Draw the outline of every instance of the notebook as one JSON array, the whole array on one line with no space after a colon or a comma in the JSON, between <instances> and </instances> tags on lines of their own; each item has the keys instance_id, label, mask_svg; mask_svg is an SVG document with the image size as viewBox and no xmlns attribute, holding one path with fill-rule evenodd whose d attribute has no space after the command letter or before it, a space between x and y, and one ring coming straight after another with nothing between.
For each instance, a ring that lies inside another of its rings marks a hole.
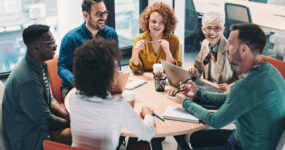
<instances>
[{"instance_id":1,"label":"notebook","mask_svg":"<svg viewBox=\"0 0 285 150\"><path fill-rule=\"evenodd\" d=\"M168 107L163 114L163 117L164 119L175 120L188 122L192 122L197 123L199 122L199 119L194 116L193 115L182 108L170 106L168 106Z\"/></svg>"},{"instance_id":2,"label":"notebook","mask_svg":"<svg viewBox=\"0 0 285 150\"><path fill-rule=\"evenodd\" d=\"M164 71L168 74L168 80L171 85L177 88L179 88L179 84L180 82L184 83L188 81L188 80L192 80L197 86L200 90L201 89L205 91L214 92L219 92L221 91L217 88L213 86L198 79L191 79L189 72L180 67L170 63L161 59L161 62L163 66Z\"/></svg>"},{"instance_id":3,"label":"notebook","mask_svg":"<svg viewBox=\"0 0 285 150\"><path fill-rule=\"evenodd\" d=\"M134 78L129 78L129 79L125 88L125 89L130 90L132 90L147 83L147 81L145 80Z\"/></svg>"}]
</instances>

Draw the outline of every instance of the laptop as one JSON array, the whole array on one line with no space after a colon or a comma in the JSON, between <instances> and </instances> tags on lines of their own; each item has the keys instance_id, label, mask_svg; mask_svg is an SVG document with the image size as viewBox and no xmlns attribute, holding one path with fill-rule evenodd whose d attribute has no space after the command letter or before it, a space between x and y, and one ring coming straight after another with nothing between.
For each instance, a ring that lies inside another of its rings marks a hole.
<instances>
[{"instance_id":1,"label":"laptop","mask_svg":"<svg viewBox=\"0 0 285 150\"><path fill-rule=\"evenodd\" d=\"M180 82L185 83L189 80L192 80L197 86L199 88L206 91L213 92L219 92L221 91L217 88L213 86L198 79L191 79L189 72L180 67L170 63L164 60L161 60L161 63L165 72L168 74L168 80L171 85L177 88L179 88L179 84Z\"/></svg>"},{"instance_id":2,"label":"laptop","mask_svg":"<svg viewBox=\"0 0 285 150\"><path fill-rule=\"evenodd\" d=\"M128 78L130 73L121 73L120 75L119 73L119 78L117 84L116 84L113 86L111 91L113 91L110 93L114 94L117 94L118 92L118 94L122 93L128 81Z\"/></svg>"}]
</instances>

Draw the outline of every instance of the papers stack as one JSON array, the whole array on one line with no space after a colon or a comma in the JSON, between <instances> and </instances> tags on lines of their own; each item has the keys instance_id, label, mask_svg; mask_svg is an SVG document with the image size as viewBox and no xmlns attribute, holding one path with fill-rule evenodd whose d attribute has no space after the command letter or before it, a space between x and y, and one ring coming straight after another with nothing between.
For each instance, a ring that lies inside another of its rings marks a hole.
<instances>
[{"instance_id":1,"label":"papers stack","mask_svg":"<svg viewBox=\"0 0 285 150\"><path fill-rule=\"evenodd\" d=\"M129 78L129 79L125 88L125 89L130 90L132 90L142 85L147 83L147 81L145 80L143 80L135 78Z\"/></svg>"},{"instance_id":2,"label":"papers stack","mask_svg":"<svg viewBox=\"0 0 285 150\"><path fill-rule=\"evenodd\" d=\"M175 107L169 106L165 111L163 114L163 118L166 119L182 121L189 122L193 122L198 123L199 121L200 120L182 108Z\"/></svg>"}]
</instances>

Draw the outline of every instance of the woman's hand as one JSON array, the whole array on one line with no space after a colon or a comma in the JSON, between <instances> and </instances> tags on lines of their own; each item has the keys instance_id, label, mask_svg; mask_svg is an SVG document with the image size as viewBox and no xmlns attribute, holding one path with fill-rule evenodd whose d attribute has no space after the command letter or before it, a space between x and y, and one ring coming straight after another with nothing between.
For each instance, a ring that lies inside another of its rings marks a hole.
<instances>
[{"instance_id":1,"label":"woman's hand","mask_svg":"<svg viewBox=\"0 0 285 150\"><path fill-rule=\"evenodd\" d=\"M153 111L149 106L146 106L142 107L142 109L140 113L141 117L143 118L147 115L153 116Z\"/></svg>"},{"instance_id":2,"label":"woman's hand","mask_svg":"<svg viewBox=\"0 0 285 150\"><path fill-rule=\"evenodd\" d=\"M166 55L166 61L171 62L169 63L174 63L175 62L173 57L170 51L169 44L169 42L167 40L161 39L157 41L161 42L160 43L160 44Z\"/></svg>"},{"instance_id":3,"label":"woman's hand","mask_svg":"<svg viewBox=\"0 0 285 150\"><path fill-rule=\"evenodd\" d=\"M190 68L189 71L190 76L195 76L198 71L197 68L195 68L194 66Z\"/></svg>"},{"instance_id":4,"label":"woman's hand","mask_svg":"<svg viewBox=\"0 0 285 150\"><path fill-rule=\"evenodd\" d=\"M145 40L141 40L137 42L135 46L135 51L138 55L139 53L139 52L145 48Z\"/></svg>"},{"instance_id":5,"label":"woman's hand","mask_svg":"<svg viewBox=\"0 0 285 150\"><path fill-rule=\"evenodd\" d=\"M169 50L169 42L167 40L161 39L157 41L161 42L160 43L160 44L165 52L166 54Z\"/></svg>"}]
</instances>

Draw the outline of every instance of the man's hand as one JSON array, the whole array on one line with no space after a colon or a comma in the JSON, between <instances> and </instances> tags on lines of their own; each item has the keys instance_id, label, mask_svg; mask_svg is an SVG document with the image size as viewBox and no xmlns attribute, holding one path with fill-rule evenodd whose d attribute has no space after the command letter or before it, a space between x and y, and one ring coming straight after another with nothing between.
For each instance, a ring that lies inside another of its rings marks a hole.
<instances>
[{"instance_id":1,"label":"man's hand","mask_svg":"<svg viewBox=\"0 0 285 150\"><path fill-rule=\"evenodd\" d=\"M180 90L184 91L182 92L180 92L188 98L194 98L196 94L197 90L196 84L192 81L190 79L187 83L183 84L180 82Z\"/></svg>"},{"instance_id":2,"label":"man's hand","mask_svg":"<svg viewBox=\"0 0 285 150\"><path fill-rule=\"evenodd\" d=\"M142 107L142 109L140 113L141 117L143 118L147 115L153 116L153 111L149 106L146 106Z\"/></svg>"},{"instance_id":3,"label":"man's hand","mask_svg":"<svg viewBox=\"0 0 285 150\"><path fill-rule=\"evenodd\" d=\"M177 93L174 97L173 95L177 92L174 90L168 92L167 94L167 98L174 101L175 102L181 104L184 99L187 98L194 98L196 94L197 90L196 84L193 82L189 80L186 84L182 84L182 82L180 82L180 89L181 93Z\"/></svg>"},{"instance_id":4,"label":"man's hand","mask_svg":"<svg viewBox=\"0 0 285 150\"><path fill-rule=\"evenodd\" d=\"M69 114L65 108L61 107L57 101L58 100L53 100L51 103L51 109L54 114L59 117L69 120Z\"/></svg>"},{"instance_id":5,"label":"man's hand","mask_svg":"<svg viewBox=\"0 0 285 150\"><path fill-rule=\"evenodd\" d=\"M174 91L175 93L174 89L173 91L169 91L167 94L167 98L175 102L176 103L181 104L182 102L186 97L185 95L179 93L174 96L172 96L173 94Z\"/></svg>"},{"instance_id":6,"label":"man's hand","mask_svg":"<svg viewBox=\"0 0 285 150\"><path fill-rule=\"evenodd\" d=\"M219 84L218 87L221 93L225 93L227 90L227 88L228 84L224 83L223 84Z\"/></svg>"}]
</instances>

